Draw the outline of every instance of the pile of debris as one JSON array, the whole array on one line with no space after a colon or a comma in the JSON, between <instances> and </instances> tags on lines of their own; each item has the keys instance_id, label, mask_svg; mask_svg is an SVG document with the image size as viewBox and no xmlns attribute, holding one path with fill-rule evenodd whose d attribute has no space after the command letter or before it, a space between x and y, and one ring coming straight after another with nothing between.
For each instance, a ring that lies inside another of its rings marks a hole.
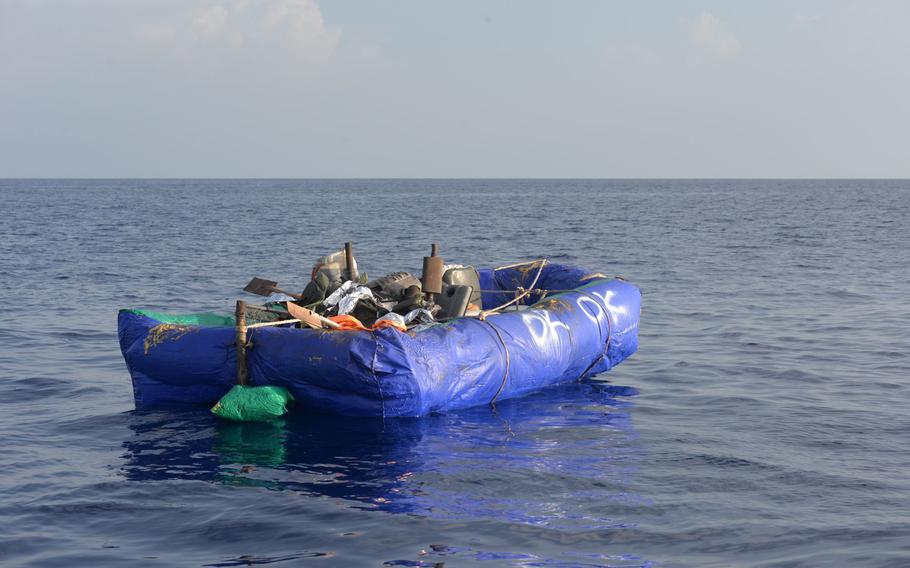
<instances>
[{"instance_id":1,"label":"pile of debris","mask_svg":"<svg viewBox=\"0 0 910 568\"><path fill-rule=\"evenodd\" d=\"M263 306L238 305L238 318L261 321L263 325L276 325L280 322L297 323L318 329L367 330L394 327L403 331L445 320L481 313L481 294L478 272L473 266L446 265L438 253L438 245L433 243L431 254L423 258L423 273L420 279L408 272L395 272L373 280L358 271L352 243L346 243L344 249L318 259L312 270L310 282L299 295L279 289L277 282L255 277L243 290L269 298Z\"/></svg>"}]
</instances>

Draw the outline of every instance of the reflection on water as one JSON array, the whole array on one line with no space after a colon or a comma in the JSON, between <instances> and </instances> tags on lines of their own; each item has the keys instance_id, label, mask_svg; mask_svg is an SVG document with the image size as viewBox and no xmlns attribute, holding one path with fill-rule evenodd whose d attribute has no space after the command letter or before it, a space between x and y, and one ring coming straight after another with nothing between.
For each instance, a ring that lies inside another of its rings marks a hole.
<instances>
[{"instance_id":1,"label":"reflection on water","mask_svg":"<svg viewBox=\"0 0 910 568\"><path fill-rule=\"evenodd\" d=\"M298 413L271 423L229 423L216 420L205 411L175 412L134 412L129 423L134 435L126 441L122 473L130 480L201 480L238 486L253 486L345 500L351 507L448 519L490 519L569 530L625 528L636 521L622 516L641 501L629 486L642 450L627 411L634 389L593 382L560 387L491 408L481 407L453 414L415 419L358 419Z\"/></svg>"}]
</instances>

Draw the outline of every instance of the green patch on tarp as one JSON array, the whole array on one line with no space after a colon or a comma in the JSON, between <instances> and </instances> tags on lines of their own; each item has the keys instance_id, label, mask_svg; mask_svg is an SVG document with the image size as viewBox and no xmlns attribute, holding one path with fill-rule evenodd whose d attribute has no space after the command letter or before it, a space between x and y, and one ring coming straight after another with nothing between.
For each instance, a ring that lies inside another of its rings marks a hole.
<instances>
[{"instance_id":1,"label":"green patch on tarp","mask_svg":"<svg viewBox=\"0 0 910 568\"><path fill-rule=\"evenodd\" d=\"M188 314L171 314L147 310L127 310L128 312L142 315L166 324L189 325L208 327L233 327L235 324L235 319L233 315L225 315L212 312L208 312Z\"/></svg>"},{"instance_id":2,"label":"green patch on tarp","mask_svg":"<svg viewBox=\"0 0 910 568\"><path fill-rule=\"evenodd\" d=\"M265 422L284 415L287 411L287 404L295 399L285 388L276 386L261 386L255 387L243 385L235 386L212 407L211 412L217 416L224 419L243 422Z\"/></svg>"}]
</instances>

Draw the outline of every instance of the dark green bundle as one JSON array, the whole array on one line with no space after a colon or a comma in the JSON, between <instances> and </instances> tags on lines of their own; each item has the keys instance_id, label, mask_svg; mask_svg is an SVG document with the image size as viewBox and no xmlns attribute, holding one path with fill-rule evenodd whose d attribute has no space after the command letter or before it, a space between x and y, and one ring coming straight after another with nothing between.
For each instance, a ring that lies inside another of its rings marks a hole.
<instances>
[{"instance_id":1,"label":"dark green bundle","mask_svg":"<svg viewBox=\"0 0 910 568\"><path fill-rule=\"evenodd\" d=\"M247 422L265 422L284 415L287 411L287 404L295 399L286 388L275 386L256 386L236 385L210 409L218 417L229 420Z\"/></svg>"}]
</instances>

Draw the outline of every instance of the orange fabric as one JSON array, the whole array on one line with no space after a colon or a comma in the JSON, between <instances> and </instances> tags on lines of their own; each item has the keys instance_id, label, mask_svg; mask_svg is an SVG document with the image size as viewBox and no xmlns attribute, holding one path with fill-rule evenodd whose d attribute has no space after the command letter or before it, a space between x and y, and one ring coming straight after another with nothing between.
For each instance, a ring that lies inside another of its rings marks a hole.
<instances>
[{"instance_id":1,"label":"orange fabric","mask_svg":"<svg viewBox=\"0 0 910 568\"><path fill-rule=\"evenodd\" d=\"M390 327L397 329L403 332L407 331L407 327L388 320L376 322L372 328L367 327L358 319L350 315L340 315L327 318L341 326L333 331L373 331Z\"/></svg>"},{"instance_id":2,"label":"orange fabric","mask_svg":"<svg viewBox=\"0 0 910 568\"><path fill-rule=\"evenodd\" d=\"M372 329L377 330L392 327L399 330L399 331L406 332L407 328L406 326L390 320L382 320L375 323Z\"/></svg>"},{"instance_id":3,"label":"orange fabric","mask_svg":"<svg viewBox=\"0 0 910 568\"><path fill-rule=\"evenodd\" d=\"M349 315L341 315L328 318L342 327L336 329L336 331L369 331L369 328L365 327L359 319Z\"/></svg>"}]
</instances>

